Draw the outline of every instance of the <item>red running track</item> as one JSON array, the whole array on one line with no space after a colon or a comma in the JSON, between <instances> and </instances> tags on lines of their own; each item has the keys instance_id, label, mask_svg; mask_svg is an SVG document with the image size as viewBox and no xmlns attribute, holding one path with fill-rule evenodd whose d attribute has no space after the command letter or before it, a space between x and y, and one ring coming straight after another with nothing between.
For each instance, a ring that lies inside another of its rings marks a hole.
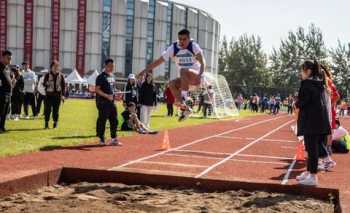
<instances>
[{"instance_id":1,"label":"red running track","mask_svg":"<svg viewBox=\"0 0 350 213\"><path fill-rule=\"evenodd\" d=\"M222 121L204 125L169 130L169 136L172 149L165 151L159 151L163 134L154 136L148 135L138 135L121 138L124 147L103 147L88 145L76 147L62 148L5 158L0 158L0 182L63 166L98 169L122 170L149 173L178 175L179 176L201 177L252 182L290 184L296 184L295 177L304 169L304 162L295 162L294 157L297 139L290 129L291 125L295 123L292 117L286 115L274 116L265 115L236 120ZM344 212L350 208L350 191L348 179L350 172L347 168L350 163L350 158L346 155L333 155L338 164L332 172L321 173L319 178L321 186L340 189L342 205ZM343 124L350 128L350 119L343 119Z\"/></svg>"}]
</instances>

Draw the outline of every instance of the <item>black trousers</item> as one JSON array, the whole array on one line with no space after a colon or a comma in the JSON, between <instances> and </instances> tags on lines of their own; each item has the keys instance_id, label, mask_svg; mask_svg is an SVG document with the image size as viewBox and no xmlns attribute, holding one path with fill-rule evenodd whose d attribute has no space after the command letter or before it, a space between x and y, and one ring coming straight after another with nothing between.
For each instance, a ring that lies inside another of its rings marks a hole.
<instances>
[{"instance_id":1,"label":"black trousers","mask_svg":"<svg viewBox=\"0 0 350 213\"><path fill-rule=\"evenodd\" d=\"M0 95L0 131L5 131L5 127L6 117L9 112L11 97L6 95Z\"/></svg>"},{"instance_id":2,"label":"black trousers","mask_svg":"<svg viewBox=\"0 0 350 213\"><path fill-rule=\"evenodd\" d=\"M104 141L105 137L105 129L107 120L109 121L110 125L110 132L111 138L116 138L117 134L118 119L117 116L117 110L115 105L110 103L103 103L99 104L98 102L97 106L98 112L98 118L96 124L97 129L96 130L97 134L100 139L100 140Z\"/></svg>"},{"instance_id":3,"label":"black trousers","mask_svg":"<svg viewBox=\"0 0 350 213\"><path fill-rule=\"evenodd\" d=\"M210 104L204 103L203 106L203 116L206 117L209 115L210 116L211 116L212 110L212 105Z\"/></svg>"},{"instance_id":4,"label":"black trousers","mask_svg":"<svg viewBox=\"0 0 350 213\"><path fill-rule=\"evenodd\" d=\"M173 110L174 112L173 108L173 104L169 104L168 102L167 107L167 115L169 116L173 116Z\"/></svg>"},{"instance_id":5,"label":"black trousers","mask_svg":"<svg viewBox=\"0 0 350 213\"><path fill-rule=\"evenodd\" d=\"M45 122L49 122L51 113L52 113L52 116L53 120L55 123L58 122L59 116L59 109L61 101L61 96L46 96L45 101L44 111L45 117Z\"/></svg>"},{"instance_id":6,"label":"black trousers","mask_svg":"<svg viewBox=\"0 0 350 213\"><path fill-rule=\"evenodd\" d=\"M38 114L40 113L42 104L45 100L45 96L39 93L38 92L37 100L36 111L36 115L40 115Z\"/></svg>"},{"instance_id":7,"label":"black trousers","mask_svg":"<svg viewBox=\"0 0 350 213\"><path fill-rule=\"evenodd\" d=\"M308 152L307 165L307 171L308 171L313 174L316 174L318 169L319 150L322 143L324 143L324 141L326 137L326 135L304 135L304 139L306 151Z\"/></svg>"},{"instance_id":8,"label":"black trousers","mask_svg":"<svg viewBox=\"0 0 350 213\"><path fill-rule=\"evenodd\" d=\"M21 111L23 103L23 94L16 94L11 97L11 114L14 115L20 115L21 113Z\"/></svg>"},{"instance_id":9,"label":"black trousers","mask_svg":"<svg viewBox=\"0 0 350 213\"><path fill-rule=\"evenodd\" d=\"M288 114L293 114L293 107L292 106L288 106Z\"/></svg>"},{"instance_id":10,"label":"black trousers","mask_svg":"<svg viewBox=\"0 0 350 213\"><path fill-rule=\"evenodd\" d=\"M30 104L32 110L33 116L36 116L36 98L34 94L35 93L25 93L24 96L24 112L27 117L28 115L28 108Z\"/></svg>"}]
</instances>

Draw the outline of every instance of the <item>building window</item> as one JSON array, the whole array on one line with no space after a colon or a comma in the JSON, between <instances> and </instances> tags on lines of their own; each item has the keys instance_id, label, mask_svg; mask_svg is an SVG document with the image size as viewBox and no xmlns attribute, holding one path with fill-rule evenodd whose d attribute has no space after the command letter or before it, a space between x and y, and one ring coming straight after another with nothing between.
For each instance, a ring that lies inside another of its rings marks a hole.
<instances>
[{"instance_id":1,"label":"building window","mask_svg":"<svg viewBox=\"0 0 350 213\"><path fill-rule=\"evenodd\" d=\"M146 54L146 64L148 64L152 63L154 54L153 50L154 48L154 32L155 16L156 4L156 0L149 0L148 14L147 25L147 35Z\"/></svg>"},{"instance_id":2,"label":"building window","mask_svg":"<svg viewBox=\"0 0 350 213\"><path fill-rule=\"evenodd\" d=\"M167 23L166 36L166 40L169 44L170 46L172 43L172 31L173 13L173 5L170 1L168 4L167 11ZM165 69L167 72L167 77L170 78L170 66L171 62L170 59L168 63L165 63Z\"/></svg>"},{"instance_id":3,"label":"building window","mask_svg":"<svg viewBox=\"0 0 350 213\"><path fill-rule=\"evenodd\" d=\"M134 0L127 0L127 6L126 27L126 37L125 46L125 76L127 76L131 73L132 73L133 45L134 24L134 12L135 4Z\"/></svg>"},{"instance_id":4,"label":"building window","mask_svg":"<svg viewBox=\"0 0 350 213\"><path fill-rule=\"evenodd\" d=\"M103 5L102 24L102 43L101 48L102 46L101 67L105 66L104 65L104 61L110 56L110 49L111 29L111 14L112 4L112 0L103 0Z\"/></svg>"}]
</instances>

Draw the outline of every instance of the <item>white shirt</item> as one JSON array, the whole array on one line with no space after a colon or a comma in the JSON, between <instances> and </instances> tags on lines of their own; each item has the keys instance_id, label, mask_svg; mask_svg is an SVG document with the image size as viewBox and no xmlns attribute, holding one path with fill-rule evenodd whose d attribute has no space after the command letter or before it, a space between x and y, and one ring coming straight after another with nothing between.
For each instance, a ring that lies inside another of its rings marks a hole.
<instances>
[{"instance_id":1,"label":"white shirt","mask_svg":"<svg viewBox=\"0 0 350 213\"><path fill-rule=\"evenodd\" d=\"M190 50L186 49L180 48L177 43L177 46L179 50L176 56L174 56L174 44L171 44L162 54L163 60L168 61L171 57L175 61L178 71L182 69L192 69L198 71L200 71L201 64L199 63L195 57L196 55L200 53L201 53L202 55L203 51L197 43L192 41L192 46L193 54Z\"/></svg>"},{"instance_id":2,"label":"white shirt","mask_svg":"<svg viewBox=\"0 0 350 213\"><path fill-rule=\"evenodd\" d=\"M35 89L35 86L37 82L37 77L35 73L31 70L29 68L26 72L25 70L22 75L24 80L24 92L30 93L34 93Z\"/></svg>"}]
</instances>

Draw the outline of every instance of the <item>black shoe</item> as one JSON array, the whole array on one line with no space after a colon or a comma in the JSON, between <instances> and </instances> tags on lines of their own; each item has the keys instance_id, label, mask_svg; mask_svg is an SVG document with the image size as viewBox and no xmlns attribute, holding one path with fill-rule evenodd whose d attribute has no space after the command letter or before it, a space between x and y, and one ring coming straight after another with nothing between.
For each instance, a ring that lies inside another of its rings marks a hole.
<instances>
[{"instance_id":1,"label":"black shoe","mask_svg":"<svg viewBox=\"0 0 350 213\"><path fill-rule=\"evenodd\" d=\"M58 125L56 121L55 123L54 121L53 128L57 128Z\"/></svg>"}]
</instances>

